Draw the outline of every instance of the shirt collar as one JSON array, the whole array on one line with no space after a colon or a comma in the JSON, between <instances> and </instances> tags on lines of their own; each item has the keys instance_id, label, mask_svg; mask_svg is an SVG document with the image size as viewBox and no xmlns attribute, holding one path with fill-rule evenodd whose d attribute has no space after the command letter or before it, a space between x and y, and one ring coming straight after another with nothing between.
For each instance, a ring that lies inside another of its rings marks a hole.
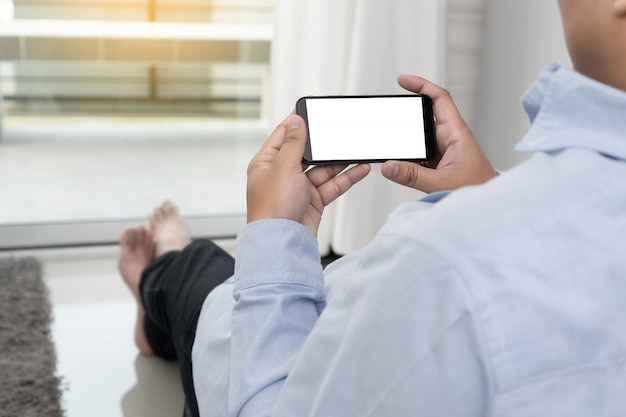
<instances>
[{"instance_id":1,"label":"shirt collar","mask_svg":"<svg viewBox=\"0 0 626 417\"><path fill-rule=\"evenodd\" d=\"M528 90L523 99L523 105L533 125L525 137L517 146L516 150L524 152L555 151L571 148L581 148L596 151L618 159L626 160L626 92L603 84L565 67L555 64L545 70L535 84Z\"/></svg>"}]
</instances>

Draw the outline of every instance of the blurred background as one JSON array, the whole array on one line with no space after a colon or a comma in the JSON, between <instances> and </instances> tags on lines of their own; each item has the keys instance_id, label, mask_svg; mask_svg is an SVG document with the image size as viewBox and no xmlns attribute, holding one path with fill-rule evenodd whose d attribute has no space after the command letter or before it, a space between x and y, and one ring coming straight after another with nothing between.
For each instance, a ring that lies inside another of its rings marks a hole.
<instances>
[{"instance_id":1,"label":"blurred background","mask_svg":"<svg viewBox=\"0 0 626 417\"><path fill-rule=\"evenodd\" d=\"M190 219L202 218L197 234L233 235L241 224L244 202L245 166L267 132L266 104L270 48L273 31L273 0L0 0L0 225L3 229L1 248L114 242L123 223L143 220L150 209L167 197L177 201Z\"/></svg>"},{"instance_id":2,"label":"blurred background","mask_svg":"<svg viewBox=\"0 0 626 417\"><path fill-rule=\"evenodd\" d=\"M520 97L541 70L553 61L568 63L556 2L499 0L393 0L299 1L283 0L0 0L0 250L112 244L124 226L144 220L147 213L164 199L173 199L180 205L195 237L232 238L245 222L245 170L249 160L272 127L289 112L298 96L310 94L382 94L400 92L394 80L399 71L423 75L449 89L466 119L497 168L507 169L524 158L511 150L529 125L520 105ZM320 250L346 253L367 243L394 207L420 196L371 177L328 213L321 231Z\"/></svg>"}]
</instances>

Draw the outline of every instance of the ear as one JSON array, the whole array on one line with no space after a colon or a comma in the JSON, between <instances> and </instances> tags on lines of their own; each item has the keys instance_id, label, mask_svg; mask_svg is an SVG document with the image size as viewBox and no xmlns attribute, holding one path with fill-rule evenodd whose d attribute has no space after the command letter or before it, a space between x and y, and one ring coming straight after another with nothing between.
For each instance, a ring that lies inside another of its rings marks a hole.
<instances>
[{"instance_id":1,"label":"ear","mask_svg":"<svg viewBox=\"0 0 626 417\"><path fill-rule=\"evenodd\" d=\"M614 4L613 9L615 15L619 17L626 17L626 0L614 0Z\"/></svg>"}]
</instances>

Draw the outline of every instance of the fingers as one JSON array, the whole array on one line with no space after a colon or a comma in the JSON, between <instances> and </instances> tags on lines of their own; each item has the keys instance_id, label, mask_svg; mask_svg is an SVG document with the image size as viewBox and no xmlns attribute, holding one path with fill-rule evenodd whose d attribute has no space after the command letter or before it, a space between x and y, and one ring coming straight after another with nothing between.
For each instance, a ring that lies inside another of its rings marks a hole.
<instances>
[{"instance_id":1,"label":"fingers","mask_svg":"<svg viewBox=\"0 0 626 417\"><path fill-rule=\"evenodd\" d=\"M347 165L327 165L323 166L317 166L310 169L306 172L310 182L317 187L321 185L339 174L349 166Z\"/></svg>"},{"instance_id":2,"label":"fingers","mask_svg":"<svg viewBox=\"0 0 626 417\"><path fill-rule=\"evenodd\" d=\"M437 178L437 173L434 169L427 168L413 162L397 161L386 161L381 168L382 175L388 179L399 184L420 190L427 193L439 190L441 188L440 179Z\"/></svg>"},{"instance_id":3,"label":"fingers","mask_svg":"<svg viewBox=\"0 0 626 417\"><path fill-rule=\"evenodd\" d=\"M297 129L299 124L303 124L301 118L293 113L280 123L274 130L264 143L250 163L261 162L273 162L278 154L285 140L289 130Z\"/></svg>"},{"instance_id":4,"label":"fingers","mask_svg":"<svg viewBox=\"0 0 626 417\"><path fill-rule=\"evenodd\" d=\"M271 218L280 218L293 220L304 224L303 219L316 217L306 215L311 205L311 185L301 165L303 155L306 144L306 130L304 120L293 113L281 123L265 142L261 149L248 165L247 198L247 212L248 222ZM315 233L320 223L310 222L307 226Z\"/></svg>"},{"instance_id":5,"label":"fingers","mask_svg":"<svg viewBox=\"0 0 626 417\"><path fill-rule=\"evenodd\" d=\"M384 164L381 171L385 177L397 183L429 193L437 191L455 189L461 186L482 183L492 178L495 174L486 156L467 125L461 116L448 91L420 77L407 75L400 75L397 82L404 88L413 92L427 95L433 99L434 116L436 120L437 151L437 157L428 163L428 167L410 162L389 161Z\"/></svg>"},{"instance_id":6,"label":"fingers","mask_svg":"<svg viewBox=\"0 0 626 417\"><path fill-rule=\"evenodd\" d=\"M487 158L482 153L478 155L469 157L470 163L458 162L447 166L441 169L434 169L410 162L402 161L386 161L381 168L382 175L388 179L399 184L406 186L428 193L447 190L453 190L465 186L485 183L498 175L491 166Z\"/></svg>"},{"instance_id":7,"label":"fingers","mask_svg":"<svg viewBox=\"0 0 626 417\"><path fill-rule=\"evenodd\" d=\"M358 164L341 173L345 167L339 166L317 167L307 172L310 181L317 189L321 198L323 205L326 206L345 193L354 185L366 177L369 173L371 169L368 164Z\"/></svg>"},{"instance_id":8,"label":"fingers","mask_svg":"<svg viewBox=\"0 0 626 417\"><path fill-rule=\"evenodd\" d=\"M461 119L460 114L452 98L447 90L421 77L403 74L397 77L399 85L405 89L420 94L424 94L430 97L433 101L434 114L438 124L441 124Z\"/></svg>"},{"instance_id":9,"label":"fingers","mask_svg":"<svg viewBox=\"0 0 626 417\"><path fill-rule=\"evenodd\" d=\"M283 123L284 126L283 137L277 149L280 150L276 158L276 163L282 163L282 161L292 164L296 164L301 170L301 163L306 145L306 132L304 120L299 115L291 114Z\"/></svg>"}]
</instances>

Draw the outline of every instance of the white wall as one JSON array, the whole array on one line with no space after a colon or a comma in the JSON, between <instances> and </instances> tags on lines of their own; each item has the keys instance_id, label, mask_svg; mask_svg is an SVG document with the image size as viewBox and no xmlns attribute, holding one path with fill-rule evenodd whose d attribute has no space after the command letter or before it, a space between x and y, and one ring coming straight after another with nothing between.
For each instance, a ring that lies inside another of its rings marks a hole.
<instances>
[{"instance_id":1,"label":"white wall","mask_svg":"<svg viewBox=\"0 0 626 417\"><path fill-rule=\"evenodd\" d=\"M530 125L521 105L521 97L543 69L553 62L560 62L565 65L570 65L562 29L560 16L556 0L487 0L484 50L477 103L478 112L474 132L496 168L508 169L528 156L514 153L513 147L523 136Z\"/></svg>"},{"instance_id":2,"label":"white wall","mask_svg":"<svg viewBox=\"0 0 626 417\"><path fill-rule=\"evenodd\" d=\"M516 153L512 150L528 129L529 123L521 105L521 97L543 69L553 62L560 62L565 65L570 65L565 44L558 7L556 0L448 0L447 37L447 63L446 84L466 121L478 138L494 165L499 169L507 169L525 159L526 155Z\"/></svg>"},{"instance_id":3,"label":"white wall","mask_svg":"<svg viewBox=\"0 0 626 417\"><path fill-rule=\"evenodd\" d=\"M446 81L445 86L451 93L457 106L470 127L474 126L477 118L477 102L481 72L484 36L486 8L487 0L448 0L447 19L446 72Z\"/></svg>"}]
</instances>

